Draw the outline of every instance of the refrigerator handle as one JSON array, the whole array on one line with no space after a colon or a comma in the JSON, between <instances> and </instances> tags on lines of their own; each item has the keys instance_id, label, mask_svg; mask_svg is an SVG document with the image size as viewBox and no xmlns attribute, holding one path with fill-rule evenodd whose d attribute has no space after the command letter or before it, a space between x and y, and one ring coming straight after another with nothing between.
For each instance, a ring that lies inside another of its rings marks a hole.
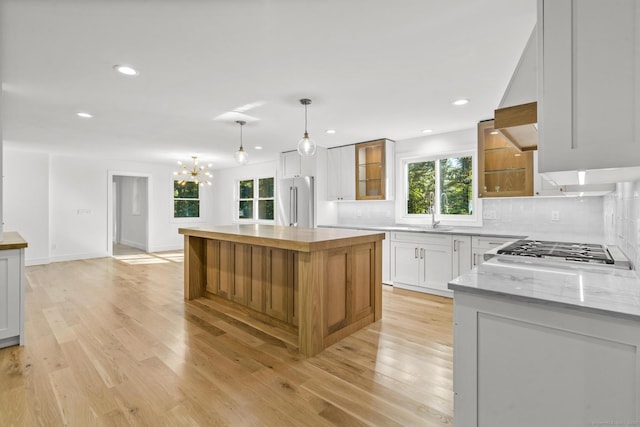
<instances>
[{"instance_id":1,"label":"refrigerator handle","mask_svg":"<svg viewBox=\"0 0 640 427\"><path fill-rule=\"evenodd\" d=\"M295 226L298 226L298 187L294 187L295 205L294 203L295 217Z\"/></svg>"},{"instance_id":2,"label":"refrigerator handle","mask_svg":"<svg viewBox=\"0 0 640 427\"><path fill-rule=\"evenodd\" d=\"M290 187L289 206L289 226L293 226L294 219L293 216L293 205L294 201L293 196L293 187Z\"/></svg>"}]
</instances>

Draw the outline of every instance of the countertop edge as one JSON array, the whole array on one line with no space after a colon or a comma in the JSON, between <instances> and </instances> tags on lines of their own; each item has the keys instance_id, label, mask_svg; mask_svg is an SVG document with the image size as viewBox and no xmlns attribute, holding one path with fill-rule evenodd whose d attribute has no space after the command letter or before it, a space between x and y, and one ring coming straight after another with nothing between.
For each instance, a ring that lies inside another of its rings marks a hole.
<instances>
[{"instance_id":1,"label":"countertop edge","mask_svg":"<svg viewBox=\"0 0 640 427\"><path fill-rule=\"evenodd\" d=\"M542 298L537 298L529 296L512 294L494 290L484 289L449 282L447 287L454 292L454 301L455 299L455 292L462 292L479 295L492 296L497 296L502 298L548 306L561 307L561 308L570 309L582 312L595 314L635 321L640 321L640 315L594 307L579 305Z\"/></svg>"},{"instance_id":2,"label":"countertop edge","mask_svg":"<svg viewBox=\"0 0 640 427\"><path fill-rule=\"evenodd\" d=\"M252 244L296 251L301 252L311 252L324 250L359 244L384 240L385 236L383 232L377 232L373 231L365 234L350 236L336 236L329 238L323 238L313 241L295 240L270 236L259 236L228 231L203 229L184 227L180 227L177 232L183 235L215 240L230 241L241 243Z\"/></svg>"},{"instance_id":3,"label":"countertop edge","mask_svg":"<svg viewBox=\"0 0 640 427\"><path fill-rule=\"evenodd\" d=\"M7 232L3 232L3 238L0 242L0 250L20 249L28 247L28 242L17 232L9 231L5 231Z\"/></svg>"},{"instance_id":4,"label":"countertop edge","mask_svg":"<svg viewBox=\"0 0 640 427\"><path fill-rule=\"evenodd\" d=\"M411 233L434 234L459 235L482 237L492 237L514 239L524 239L528 237L528 235L519 235L481 232L468 230L452 229L443 230L433 229L422 229L419 227L414 228L400 229L396 226L364 226L352 225L335 224L331 225L318 225L318 228L337 228L361 230L365 230L391 232L404 232Z\"/></svg>"}]
</instances>

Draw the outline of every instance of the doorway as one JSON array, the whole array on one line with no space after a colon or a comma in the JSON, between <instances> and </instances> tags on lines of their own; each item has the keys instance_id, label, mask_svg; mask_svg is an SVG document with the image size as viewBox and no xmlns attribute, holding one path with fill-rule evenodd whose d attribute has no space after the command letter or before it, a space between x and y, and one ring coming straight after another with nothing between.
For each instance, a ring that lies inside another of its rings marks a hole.
<instances>
[{"instance_id":1,"label":"doorway","mask_svg":"<svg viewBox=\"0 0 640 427\"><path fill-rule=\"evenodd\" d=\"M125 173L110 173L109 182L110 186L108 206L109 205L108 249L110 256L134 255L148 252L149 206L148 197L149 193L148 184L148 176Z\"/></svg>"}]
</instances>

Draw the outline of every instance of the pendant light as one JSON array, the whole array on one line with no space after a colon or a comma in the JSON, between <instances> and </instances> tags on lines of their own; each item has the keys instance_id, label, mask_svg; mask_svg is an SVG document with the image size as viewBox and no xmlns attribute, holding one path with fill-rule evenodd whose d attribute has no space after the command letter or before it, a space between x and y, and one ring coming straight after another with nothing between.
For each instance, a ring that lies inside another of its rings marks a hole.
<instances>
[{"instance_id":1,"label":"pendant light","mask_svg":"<svg viewBox=\"0 0 640 427\"><path fill-rule=\"evenodd\" d=\"M306 99L300 99L300 104L304 105L305 111L305 129L303 138L298 142L298 147L297 149L300 155L305 156L313 156L316 151L316 144L309 136L307 130L307 106L313 101Z\"/></svg>"},{"instance_id":2,"label":"pendant light","mask_svg":"<svg viewBox=\"0 0 640 427\"><path fill-rule=\"evenodd\" d=\"M248 161L248 153L244 150L242 140L242 127L247 123L244 121L236 121L240 126L240 145L239 149L235 154L235 158L236 162L242 165L246 164Z\"/></svg>"}]
</instances>

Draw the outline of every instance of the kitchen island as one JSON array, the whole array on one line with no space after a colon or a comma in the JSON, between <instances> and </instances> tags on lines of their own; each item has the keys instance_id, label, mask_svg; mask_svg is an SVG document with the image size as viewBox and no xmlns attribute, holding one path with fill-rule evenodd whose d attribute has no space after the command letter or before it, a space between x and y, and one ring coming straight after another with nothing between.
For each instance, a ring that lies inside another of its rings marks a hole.
<instances>
[{"instance_id":1,"label":"kitchen island","mask_svg":"<svg viewBox=\"0 0 640 427\"><path fill-rule=\"evenodd\" d=\"M178 229L184 236L184 298L188 300L205 297L243 310L244 315L297 336L298 351L305 356L312 356L359 329L381 318L382 244L385 233L338 229L299 228L250 224Z\"/></svg>"},{"instance_id":2,"label":"kitchen island","mask_svg":"<svg viewBox=\"0 0 640 427\"><path fill-rule=\"evenodd\" d=\"M538 426L637 425L640 421L640 280L635 271L603 267L545 265L519 257L512 261L496 257L450 282L448 287L454 291L454 404L456 425L483 426Z\"/></svg>"}]
</instances>

